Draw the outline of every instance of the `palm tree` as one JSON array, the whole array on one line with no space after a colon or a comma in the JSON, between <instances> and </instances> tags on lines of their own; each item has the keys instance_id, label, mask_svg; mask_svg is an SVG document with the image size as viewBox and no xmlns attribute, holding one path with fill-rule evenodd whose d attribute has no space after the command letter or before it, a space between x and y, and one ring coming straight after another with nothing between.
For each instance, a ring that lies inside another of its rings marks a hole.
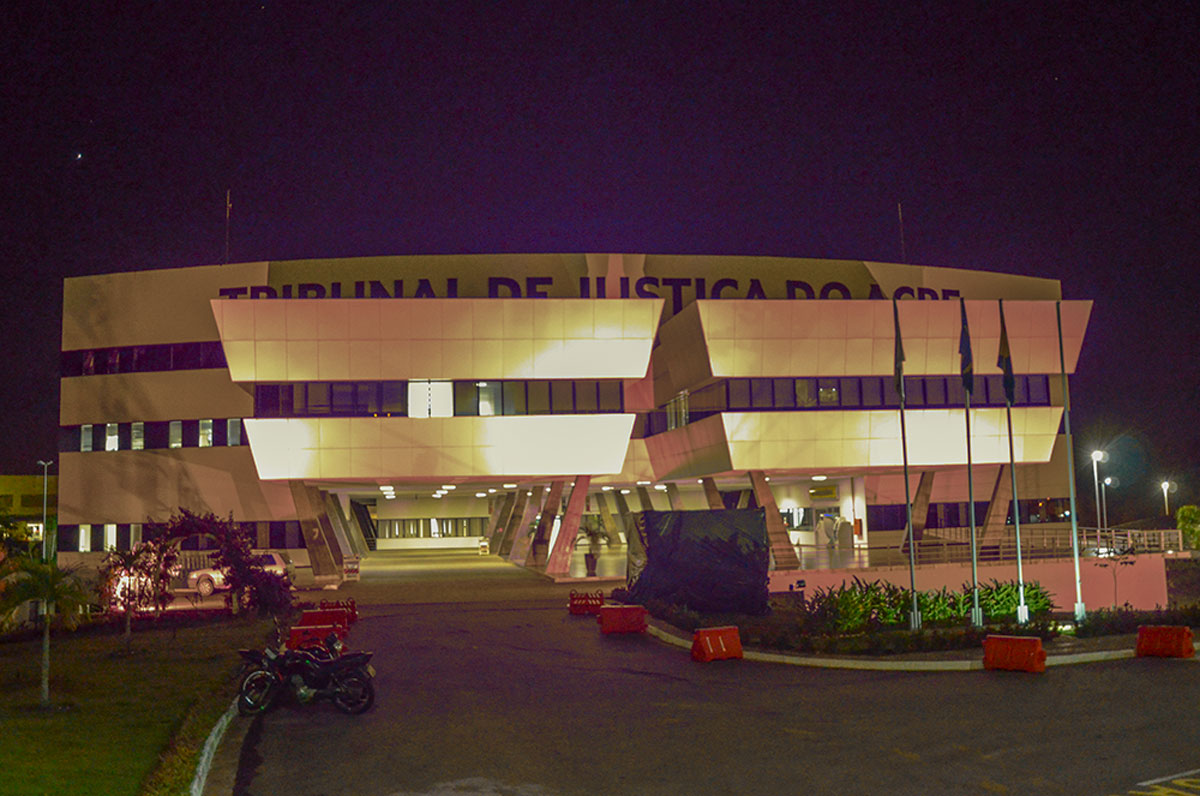
<instances>
[{"instance_id":1,"label":"palm tree","mask_svg":"<svg viewBox=\"0 0 1200 796\"><path fill-rule=\"evenodd\" d=\"M90 593L72 569L61 569L53 562L43 562L32 557L9 558L0 579L5 584L0 599L5 606L13 607L27 601L40 601L44 603L41 672L41 687L40 704L42 708L49 708L50 634L51 611L57 606L63 624L73 628L77 620L78 608L89 602Z\"/></svg>"}]
</instances>

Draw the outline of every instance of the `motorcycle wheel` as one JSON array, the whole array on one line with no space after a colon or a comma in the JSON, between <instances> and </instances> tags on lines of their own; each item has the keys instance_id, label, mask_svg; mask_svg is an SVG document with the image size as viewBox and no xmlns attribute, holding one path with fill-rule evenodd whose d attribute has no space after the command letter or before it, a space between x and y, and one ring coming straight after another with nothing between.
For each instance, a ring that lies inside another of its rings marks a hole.
<instances>
[{"instance_id":1,"label":"motorcycle wheel","mask_svg":"<svg viewBox=\"0 0 1200 796\"><path fill-rule=\"evenodd\" d=\"M371 678L362 672L354 671L339 680L332 699L336 707L344 713L355 715L363 713L373 705L375 696L373 684Z\"/></svg>"},{"instance_id":2,"label":"motorcycle wheel","mask_svg":"<svg viewBox=\"0 0 1200 796\"><path fill-rule=\"evenodd\" d=\"M250 673L243 679L237 702L238 711L240 715L247 716L264 712L273 703L278 685L276 678L269 671L257 670Z\"/></svg>"}]
</instances>

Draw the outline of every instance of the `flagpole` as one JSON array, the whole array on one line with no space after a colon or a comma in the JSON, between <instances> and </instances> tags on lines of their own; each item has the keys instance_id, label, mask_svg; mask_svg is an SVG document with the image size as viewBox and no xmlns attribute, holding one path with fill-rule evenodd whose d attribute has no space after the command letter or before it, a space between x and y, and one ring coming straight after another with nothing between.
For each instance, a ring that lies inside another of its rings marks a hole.
<instances>
[{"instance_id":1,"label":"flagpole","mask_svg":"<svg viewBox=\"0 0 1200 796\"><path fill-rule=\"evenodd\" d=\"M919 630L921 626L921 618L915 584L915 540L913 533L912 504L909 479L906 437L905 404L905 393L903 375L903 366L904 356L900 331L897 300L893 298L895 333L895 381L900 400L899 412L902 442L903 476L905 488L907 524L905 537L908 543L910 578L911 607L910 616L910 630Z\"/></svg>"},{"instance_id":2,"label":"flagpole","mask_svg":"<svg viewBox=\"0 0 1200 796\"><path fill-rule=\"evenodd\" d=\"M1082 598L1079 557L1078 527L1077 523L1075 470L1073 440L1070 423L1070 404L1068 383L1065 364L1061 314L1061 300L1056 305L1056 313L1060 361L1061 385L1063 396L1065 431L1068 462L1069 487L1076 599L1074 614L1077 622L1084 621L1086 617L1086 608Z\"/></svg>"},{"instance_id":3,"label":"flagpole","mask_svg":"<svg viewBox=\"0 0 1200 796\"><path fill-rule=\"evenodd\" d=\"M970 532L972 575L972 591L973 603L971 618L972 625L980 628L983 624L983 616L979 601L977 543L973 481L973 464L970 413L970 404L974 383L973 360L964 300L960 297L960 307L962 323L960 338L960 367L964 390L964 416L966 431L966 446L968 478L968 509Z\"/></svg>"},{"instance_id":4,"label":"flagpole","mask_svg":"<svg viewBox=\"0 0 1200 796\"><path fill-rule=\"evenodd\" d=\"M1021 546L1019 510L1019 500L1015 467L1012 415L1013 390L1015 386L1010 351L1003 310L1003 300L998 300L1000 309L1001 333L1000 347L997 364L1004 370L1004 389L1006 397L1006 410L1008 445L1010 456L1010 469L1012 488L1012 505L1015 534L1017 561L1019 602L1017 612L1017 624L1026 624L1030 618L1025 599Z\"/></svg>"}]
</instances>

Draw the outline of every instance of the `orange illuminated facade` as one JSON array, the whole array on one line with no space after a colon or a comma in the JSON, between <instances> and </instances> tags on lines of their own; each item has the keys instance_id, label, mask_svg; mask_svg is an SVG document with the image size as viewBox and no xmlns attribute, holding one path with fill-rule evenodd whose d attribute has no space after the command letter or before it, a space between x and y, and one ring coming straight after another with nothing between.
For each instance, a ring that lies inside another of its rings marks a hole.
<instances>
[{"instance_id":1,"label":"orange illuminated facade","mask_svg":"<svg viewBox=\"0 0 1200 796\"><path fill-rule=\"evenodd\" d=\"M1062 300L1056 281L958 269L790 258L564 254L391 257L254 263L103 275L65 280L59 502L61 552L86 554L136 543L142 523L166 519L179 505L253 524L259 546L289 548L319 576L335 576L345 561L384 548L476 546L481 539L520 563L555 569L557 542L593 519L618 539L631 510L754 505L777 508L790 541L804 541L827 515L854 529L840 545L866 545L871 533L895 530L895 507L904 501L891 298L898 298L905 362L909 462L930 506L930 528L966 523L965 432L958 353L961 297L970 323L976 375L971 418L978 501L1006 499L1007 428L998 367L999 299L1003 300L1017 382L1012 415L1022 518L1062 520L1060 500L1067 496L1057 309L1067 373L1074 370L1092 304ZM787 566L787 550L775 543L776 566Z\"/></svg>"}]
</instances>

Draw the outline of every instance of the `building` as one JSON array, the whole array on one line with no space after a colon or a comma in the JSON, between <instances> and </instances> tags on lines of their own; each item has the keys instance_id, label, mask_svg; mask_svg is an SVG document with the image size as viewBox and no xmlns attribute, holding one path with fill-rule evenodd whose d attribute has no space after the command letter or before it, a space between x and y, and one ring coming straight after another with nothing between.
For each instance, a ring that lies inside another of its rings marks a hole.
<instances>
[{"instance_id":1,"label":"building","mask_svg":"<svg viewBox=\"0 0 1200 796\"><path fill-rule=\"evenodd\" d=\"M57 475L16 475L0 476L0 521L14 530L20 538L29 535L41 539L44 510L47 523L53 525L56 519L57 507Z\"/></svg>"},{"instance_id":2,"label":"building","mask_svg":"<svg viewBox=\"0 0 1200 796\"><path fill-rule=\"evenodd\" d=\"M971 413L977 514L986 534L1003 532L1011 495L1005 403L997 361L1002 298L1017 381L1012 413L1021 517L1028 523L1062 524L1068 493L1058 313L1066 373L1074 371L1092 302L1063 300L1054 280L937 267L790 258L561 254L388 257L251 263L100 275L65 280L62 347L59 550L66 555L126 546L138 540L142 523L164 520L179 506L253 523L259 547L288 548L319 577L372 549L476 545L481 538L514 560L560 572L580 521L600 523L616 539L633 510L758 505L767 511L776 568L797 566L795 542L821 544L835 527L839 549L862 547L904 528L905 495L894 370L894 297L905 350L908 444L916 533L950 532L967 523L966 437L959 370L960 301L969 320L976 377Z\"/></svg>"}]
</instances>

